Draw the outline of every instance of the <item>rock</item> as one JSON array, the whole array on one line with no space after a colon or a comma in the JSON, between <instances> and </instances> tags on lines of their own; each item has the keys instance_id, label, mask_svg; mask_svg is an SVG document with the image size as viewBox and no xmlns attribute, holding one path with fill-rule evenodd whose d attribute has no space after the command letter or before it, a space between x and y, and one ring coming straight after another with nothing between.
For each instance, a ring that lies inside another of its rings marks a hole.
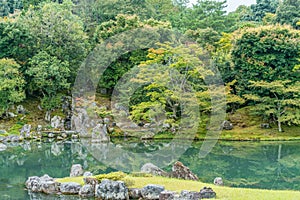
<instances>
[{"instance_id":1,"label":"rock","mask_svg":"<svg viewBox=\"0 0 300 200\"><path fill-rule=\"evenodd\" d=\"M26 112L26 110L23 105L18 105L16 111L18 114L25 114Z\"/></svg>"},{"instance_id":2,"label":"rock","mask_svg":"<svg viewBox=\"0 0 300 200\"><path fill-rule=\"evenodd\" d=\"M212 188L207 187L209 188L204 187L204 188L200 190L201 197L204 198L216 198L216 194L212 189Z\"/></svg>"},{"instance_id":3,"label":"rock","mask_svg":"<svg viewBox=\"0 0 300 200\"><path fill-rule=\"evenodd\" d=\"M54 133L51 132L47 134L47 137L50 138L54 138L55 137Z\"/></svg>"},{"instance_id":4,"label":"rock","mask_svg":"<svg viewBox=\"0 0 300 200\"><path fill-rule=\"evenodd\" d=\"M130 199L140 199L142 196L141 189L135 188L130 188L129 191L129 195Z\"/></svg>"},{"instance_id":5,"label":"rock","mask_svg":"<svg viewBox=\"0 0 300 200\"><path fill-rule=\"evenodd\" d=\"M0 130L0 134L7 134L7 131L5 130Z\"/></svg>"},{"instance_id":6,"label":"rock","mask_svg":"<svg viewBox=\"0 0 300 200\"><path fill-rule=\"evenodd\" d=\"M185 190L181 192L179 199L182 200L197 200L201 199L201 194L199 192L189 191L185 191Z\"/></svg>"},{"instance_id":7,"label":"rock","mask_svg":"<svg viewBox=\"0 0 300 200\"><path fill-rule=\"evenodd\" d=\"M271 128L269 123L263 123L259 126L263 129L270 129Z\"/></svg>"},{"instance_id":8,"label":"rock","mask_svg":"<svg viewBox=\"0 0 300 200\"><path fill-rule=\"evenodd\" d=\"M226 120L222 123L221 128L221 130L232 130L233 128L233 124L230 122Z\"/></svg>"},{"instance_id":9,"label":"rock","mask_svg":"<svg viewBox=\"0 0 300 200\"><path fill-rule=\"evenodd\" d=\"M84 180L84 184L87 185L93 185L94 187L98 184L98 180L96 178L90 177L84 177L83 180Z\"/></svg>"},{"instance_id":10,"label":"rock","mask_svg":"<svg viewBox=\"0 0 300 200\"><path fill-rule=\"evenodd\" d=\"M146 163L146 164L142 166L141 171L141 172L146 173L148 173L153 175L162 176L167 176L167 172L166 172L158 167L151 163Z\"/></svg>"},{"instance_id":11,"label":"rock","mask_svg":"<svg viewBox=\"0 0 300 200\"><path fill-rule=\"evenodd\" d=\"M80 188L81 190L81 185L77 183L73 182L68 182L66 183L62 183L60 186L60 192L63 194L71 195L74 194L79 194Z\"/></svg>"},{"instance_id":12,"label":"rock","mask_svg":"<svg viewBox=\"0 0 300 200\"><path fill-rule=\"evenodd\" d=\"M79 164L76 164L72 165L70 173L70 177L75 177L82 176L84 172L82 167L83 166Z\"/></svg>"},{"instance_id":13,"label":"rock","mask_svg":"<svg viewBox=\"0 0 300 200\"><path fill-rule=\"evenodd\" d=\"M59 183L55 182L53 178L46 174L44 176L40 177L35 176L31 177L28 178L25 184L27 189L33 192L42 192L47 194L51 194L56 193L59 191Z\"/></svg>"},{"instance_id":14,"label":"rock","mask_svg":"<svg viewBox=\"0 0 300 200\"><path fill-rule=\"evenodd\" d=\"M87 171L88 172L84 172L83 176L86 177L94 176L93 175L91 172Z\"/></svg>"},{"instance_id":15,"label":"rock","mask_svg":"<svg viewBox=\"0 0 300 200\"><path fill-rule=\"evenodd\" d=\"M51 115L50 111L47 111L45 115L45 120L46 122L50 122L51 120Z\"/></svg>"},{"instance_id":16,"label":"rock","mask_svg":"<svg viewBox=\"0 0 300 200\"><path fill-rule=\"evenodd\" d=\"M10 119L11 118L17 117L18 116L11 112L8 112L7 115Z\"/></svg>"},{"instance_id":17,"label":"rock","mask_svg":"<svg viewBox=\"0 0 300 200\"><path fill-rule=\"evenodd\" d=\"M104 179L100 184L96 185L95 192L95 196L98 198L104 199L119 200L128 200L129 198L128 188L126 187L124 182L122 181L113 181L106 179Z\"/></svg>"},{"instance_id":18,"label":"rock","mask_svg":"<svg viewBox=\"0 0 300 200\"><path fill-rule=\"evenodd\" d=\"M171 127L171 125L167 123L165 123L165 125L164 123L162 127L165 129L170 129Z\"/></svg>"},{"instance_id":19,"label":"rock","mask_svg":"<svg viewBox=\"0 0 300 200\"><path fill-rule=\"evenodd\" d=\"M36 129L36 130L39 134L41 132L43 128L42 125L38 125Z\"/></svg>"},{"instance_id":20,"label":"rock","mask_svg":"<svg viewBox=\"0 0 300 200\"><path fill-rule=\"evenodd\" d=\"M27 124L26 124L21 128L20 133L20 135L24 136L26 138L30 138L31 125Z\"/></svg>"},{"instance_id":21,"label":"rock","mask_svg":"<svg viewBox=\"0 0 300 200\"><path fill-rule=\"evenodd\" d=\"M80 136L76 134L72 134L71 137L73 139L78 139L79 137Z\"/></svg>"},{"instance_id":22,"label":"rock","mask_svg":"<svg viewBox=\"0 0 300 200\"><path fill-rule=\"evenodd\" d=\"M195 181L199 180L197 176L193 173L192 173L188 167L184 166L181 162L178 161L173 165L172 170L172 177L181 179L190 180L195 180Z\"/></svg>"},{"instance_id":23,"label":"rock","mask_svg":"<svg viewBox=\"0 0 300 200\"><path fill-rule=\"evenodd\" d=\"M165 191L161 192L159 196L159 200L174 200L175 194L175 192L171 191Z\"/></svg>"},{"instance_id":24,"label":"rock","mask_svg":"<svg viewBox=\"0 0 300 200\"><path fill-rule=\"evenodd\" d=\"M63 130L64 128L64 120L59 116L53 116L55 117L51 118L51 127L56 128L54 129L59 129Z\"/></svg>"},{"instance_id":25,"label":"rock","mask_svg":"<svg viewBox=\"0 0 300 200\"><path fill-rule=\"evenodd\" d=\"M110 119L108 118L104 118L103 120L104 124L109 124L110 123Z\"/></svg>"},{"instance_id":26,"label":"rock","mask_svg":"<svg viewBox=\"0 0 300 200\"><path fill-rule=\"evenodd\" d=\"M5 151L7 148L8 147L4 144L0 143L0 152L3 151Z\"/></svg>"},{"instance_id":27,"label":"rock","mask_svg":"<svg viewBox=\"0 0 300 200\"><path fill-rule=\"evenodd\" d=\"M48 194L54 194L58 192L59 190L59 185L61 185L53 180L41 180L41 186L40 188L41 192Z\"/></svg>"},{"instance_id":28,"label":"rock","mask_svg":"<svg viewBox=\"0 0 300 200\"><path fill-rule=\"evenodd\" d=\"M80 189L79 194L81 197L93 197L95 194L95 186L91 185L85 185Z\"/></svg>"},{"instance_id":29,"label":"rock","mask_svg":"<svg viewBox=\"0 0 300 200\"><path fill-rule=\"evenodd\" d=\"M93 128L92 132L92 136L93 142L108 142L110 140L108 134L107 126L102 124L96 124L98 125L94 128Z\"/></svg>"},{"instance_id":30,"label":"rock","mask_svg":"<svg viewBox=\"0 0 300 200\"><path fill-rule=\"evenodd\" d=\"M40 178L37 176L31 176L33 177L29 177L25 183L27 189L34 192L39 192L40 190Z\"/></svg>"},{"instance_id":31,"label":"rock","mask_svg":"<svg viewBox=\"0 0 300 200\"><path fill-rule=\"evenodd\" d=\"M154 138L155 134L151 132L149 133L148 133L142 136L141 139L142 140L149 140Z\"/></svg>"},{"instance_id":32,"label":"rock","mask_svg":"<svg viewBox=\"0 0 300 200\"><path fill-rule=\"evenodd\" d=\"M147 200L155 200L159 199L159 197L160 193L164 191L164 187L159 185L156 185L150 184L148 185L143 188L142 187L141 195L142 193L142 198L146 199Z\"/></svg>"},{"instance_id":33,"label":"rock","mask_svg":"<svg viewBox=\"0 0 300 200\"><path fill-rule=\"evenodd\" d=\"M223 181L221 177L216 177L214 180L214 184L219 186L223 186L223 184L224 186Z\"/></svg>"}]
</instances>

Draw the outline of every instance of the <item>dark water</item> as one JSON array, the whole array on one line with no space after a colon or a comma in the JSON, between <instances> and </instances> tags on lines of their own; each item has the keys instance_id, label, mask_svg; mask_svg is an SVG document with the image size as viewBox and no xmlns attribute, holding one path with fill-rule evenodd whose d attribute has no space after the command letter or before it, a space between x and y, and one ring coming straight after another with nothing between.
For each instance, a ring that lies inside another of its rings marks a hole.
<instances>
[{"instance_id":1,"label":"dark water","mask_svg":"<svg viewBox=\"0 0 300 200\"><path fill-rule=\"evenodd\" d=\"M168 141L138 143L126 141L127 142L118 141L115 148L126 150L126 152L121 154L109 148L108 144L91 144L88 142L61 142L57 143L35 142L26 142L19 144L8 144L8 149L4 151L0 152L0 199L58 199L59 197L55 196L30 197L24 189L24 183L27 177L35 175L40 176L47 174L53 177L64 177L69 175L71 165L77 163L82 164L86 170L96 173L110 172L123 167L132 171L137 171L147 160L137 157L132 153L127 152L152 154L154 160L162 164L166 170L170 170L171 166L167 157L172 157L173 161L177 159L172 153L166 155L164 159L154 153L168 146L173 149L182 147L182 142L178 141L177 143L170 145ZM212 183L215 177L222 177L227 186L240 187L291 190L300 190L300 142L219 142L205 158L199 157L199 149L202 143L198 142L192 144L183 155L178 155L180 161L190 168L203 182ZM70 198L60 197L61 199L77 199L77 197ZM115 161L115 166L110 164Z\"/></svg>"}]
</instances>

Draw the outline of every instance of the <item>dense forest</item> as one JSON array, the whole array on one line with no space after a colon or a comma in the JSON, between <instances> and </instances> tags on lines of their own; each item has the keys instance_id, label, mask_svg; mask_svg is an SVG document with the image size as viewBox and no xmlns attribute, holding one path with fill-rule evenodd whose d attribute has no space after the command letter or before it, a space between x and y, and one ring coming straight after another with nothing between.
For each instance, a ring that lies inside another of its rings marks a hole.
<instances>
[{"instance_id":1,"label":"dense forest","mask_svg":"<svg viewBox=\"0 0 300 200\"><path fill-rule=\"evenodd\" d=\"M81 64L95 47L111 37L126 31L146 27L170 29L178 32L196 42L201 49L194 49L195 55L207 52L220 72L226 89L227 102L226 111L231 114L243 109L248 111L262 122L275 124L279 131L283 131L282 126L300 126L300 120L300 0L257 0L255 5L238 7L234 12L226 13L226 1L208 0L199 0L192 6L188 0L85 0L1 0L0 6L0 113L3 119L8 118L7 113L13 105L17 105L30 98L38 98L42 109L50 111L60 108L62 96L69 95ZM156 48L134 50L121 56L106 69L98 84L98 91L105 89L110 96L115 86L122 76L136 65L141 70L136 79L131 80L133 84L141 83L147 75L142 68L155 65L160 67L164 70L173 68L185 75L195 91L199 108L202 115L209 115L212 107L204 80L203 73L213 73L194 60L184 45L175 47L169 43L162 43ZM158 111L164 110L164 122L176 127L181 115L179 111L178 94L167 87L167 75L162 73L160 77L149 77L164 79L158 83L141 86L131 97L130 118L138 123L148 123L156 120L154 110ZM194 98L187 101L195 102Z\"/></svg>"}]
</instances>

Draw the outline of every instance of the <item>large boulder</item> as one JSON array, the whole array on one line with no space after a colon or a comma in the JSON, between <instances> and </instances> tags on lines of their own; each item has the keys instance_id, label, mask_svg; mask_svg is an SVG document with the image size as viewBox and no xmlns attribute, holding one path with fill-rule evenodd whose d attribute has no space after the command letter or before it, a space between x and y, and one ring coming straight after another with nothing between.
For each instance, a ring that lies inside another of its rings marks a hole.
<instances>
[{"instance_id":1,"label":"large boulder","mask_svg":"<svg viewBox=\"0 0 300 200\"><path fill-rule=\"evenodd\" d=\"M26 110L23 105L18 105L16 111L18 114L25 114L26 112Z\"/></svg>"},{"instance_id":2,"label":"large boulder","mask_svg":"<svg viewBox=\"0 0 300 200\"><path fill-rule=\"evenodd\" d=\"M59 129L64 130L64 119L61 118L63 117L57 116L53 116L55 117L51 118L51 127L56 128L54 129Z\"/></svg>"},{"instance_id":3,"label":"large boulder","mask_svg":"<svg viewBox=\"0 0 300 200\"><path fill-rule=\"evenodd\" d=\"M148 185L143 188L142 187L141 195L142 193L142 198L148 200L158 200L161 193L162 192L164 191L164 187L159 185L156 185L150 184Z\"/></svg>"},{"instance_id":4,"label":"large boulder","mask_svg":"<svg viewBox=\"0 0 300 200\"><path fill-rule=\"evenodd\" d=\"M214 184L219 186L223 186L224 185L223 180L221 177L216 177L214 180Z\"/></svg>"},{"instance_id":5,"label":"large boulder","mask_svg":"<svg viewBox=\"0 0 300 200\"><path fill-rule=\"evenodd\" d=\"M82 176L84 173L82 165L78 164L73 164L75 165L72 165L70 173L70 177L75 177Z\"/></svg>"},{"instance_id":6,"label":"large boulder","mask_svg":"<svg viewBox=\"0 0 300 200\"><path fill-rule=\"evenodd\" d=\"M199 180L197 176L193 173L191 171L188 167L184 166L181 162L178 161L173 165L172 170L172 177L181 179L190 180L195 180L195 181Z\"/></svg>"},{"instance_id":7,"label":"large boulder","mask_svg":"<svg viewBox=\"0 0 300 200\"><path fill-rule=\"evenodd\" d=\"M47 194L51 194L56 193L59 191L59 186L60 184L56 182L55 181L54 179L46 174L47 175L45 175L41 177L33 176L34 177L29 177L25 183L27 189L33 192L42 192Z\"/></svg>"},{"instance_id":8,"label":"large boulder","mask_svg":"<svg viewBox=\"0 0 300 200\"><path fill-rule=\"evenodd\" d=\"M224 123L221 124L221 130L232 130L234 128L232 123L229 121L226 120L222 122Z\"/></svg>"},{"instance_id":9,"label":"large boulder","mask_svg":"<svg viewBox=\"0 0 300 200\"><path fill-rule=\"evenodd\" d=\"M151 163L146 163L146 164L142 166L141 171L141 172L146 173L153 174L151 175L163 176L167 176L167 172L166 172L155 165Z\"/></svg>"},{"instance_id":10,"label":"large boulder","mask_svg":"<svg viewBox=\"0 0 300 200\"><path fill-rule=\"evenodd\" d=\"M31 125L27 124L26 124L21 128L20 133L20 135L26 138L29 138L30 136L31 129Z\"/></svg>"},{"instance_id":11,"label":"large boulder","mask_svg":"<svg viewBox=\"0 0 300 200\"><path fill-rule=\"evenodd\" d=\"M95 191L95 195L97 198L111 200L128 200L129 198L129 194L128 189L123 181L112 181L107 179L103 179L101 183L96 185Z\"/></svg>"},{"instance_id":12,"label":"large boulder","mask_svg":"<svg viewBox=\"0 0 300 200\"><path fill-rule=\"evenodd\" d=\"M79 194L81 197L93 197L95 194L95 186L88 184L89 185L85 185L80 189Z\"/></svg>"},{"instance_id":13,"label":"large boulder","mask_svg":"<svg viewBox=\"0 0 300 200\"><path fill-rule=\"evenodd\" d=\"M189 191L185 191L185 190L181 192L179 199L182 200L197 200L201 199L201 194L199 192Z\"/></svg>"},{"instance_id":14,"label":"large boulder","mask_svg":"<svg viewBox=\"0 0 300 200\"><path fill-rule=\"evenodd\" d=\"M62 183L60 186L60 192L63 194L72 195L79 194L80 188L81 190L81 185L77 183L73 182L65 182L67 183Z\"/></svg>"},{"instance_id":15,"label":"large boulder","mask_svg":"<svg viewBox=\"0 0 300 200\"><path fill-rule=\"evenodd\" d=\"M216 198L216 194L213 190L212 188L208 187L209 188L205 187L204 188L200 190L201 197L204 198Z\"/></svg>"},{"instance_id":16,"label":"large boulder","mask_svg":"<svg viewBox=\"0 0 300 200\"><path fill-rule=\"evenodd\" d=\"M138 199L142 198L141 189L137 188L130 188L129 191L129 195L130 199Z\"/></svg>"},{"instance_id":17,"label":"large boulder","mask_svg":"<svg viewBox=\"0 0 300 200\"><path fill-rule=\"evenodd\" d=\"M168 191L164 190L166 191L161 192L159 196L159 200L174 200L175 196L176 193L172 191Z\"/></svg>"}]
</instances>

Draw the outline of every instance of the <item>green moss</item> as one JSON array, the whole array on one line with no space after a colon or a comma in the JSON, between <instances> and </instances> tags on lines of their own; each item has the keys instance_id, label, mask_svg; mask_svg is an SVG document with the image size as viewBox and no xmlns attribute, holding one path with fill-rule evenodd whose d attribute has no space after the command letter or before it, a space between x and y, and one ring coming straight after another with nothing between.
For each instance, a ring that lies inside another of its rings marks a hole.
<instances>
[{"instance_id":1,"label":"green moss","mask_svg":"<svg viewBox=\"0 0 300 200\"><path fill-rule=\"evenodd\" d=\"M25 123L19 122L18 122L11 127L10 128L8 131L9 134L18 135L20 134L20 130L21 130L24 124Z\"/></svg>"},{"instance_id":2,"label":"green moss","mask_svg":"<svg viewBox=\"0 0 300 200\"><path fill-rule=\"evenodd\" d=\"M127 176L128 175L122 172L111 172L113 173L105 174L96 175L95 178L100 182L104 179L115 180L113 181L121 180Z\"/></svg>"}]
</instances>

